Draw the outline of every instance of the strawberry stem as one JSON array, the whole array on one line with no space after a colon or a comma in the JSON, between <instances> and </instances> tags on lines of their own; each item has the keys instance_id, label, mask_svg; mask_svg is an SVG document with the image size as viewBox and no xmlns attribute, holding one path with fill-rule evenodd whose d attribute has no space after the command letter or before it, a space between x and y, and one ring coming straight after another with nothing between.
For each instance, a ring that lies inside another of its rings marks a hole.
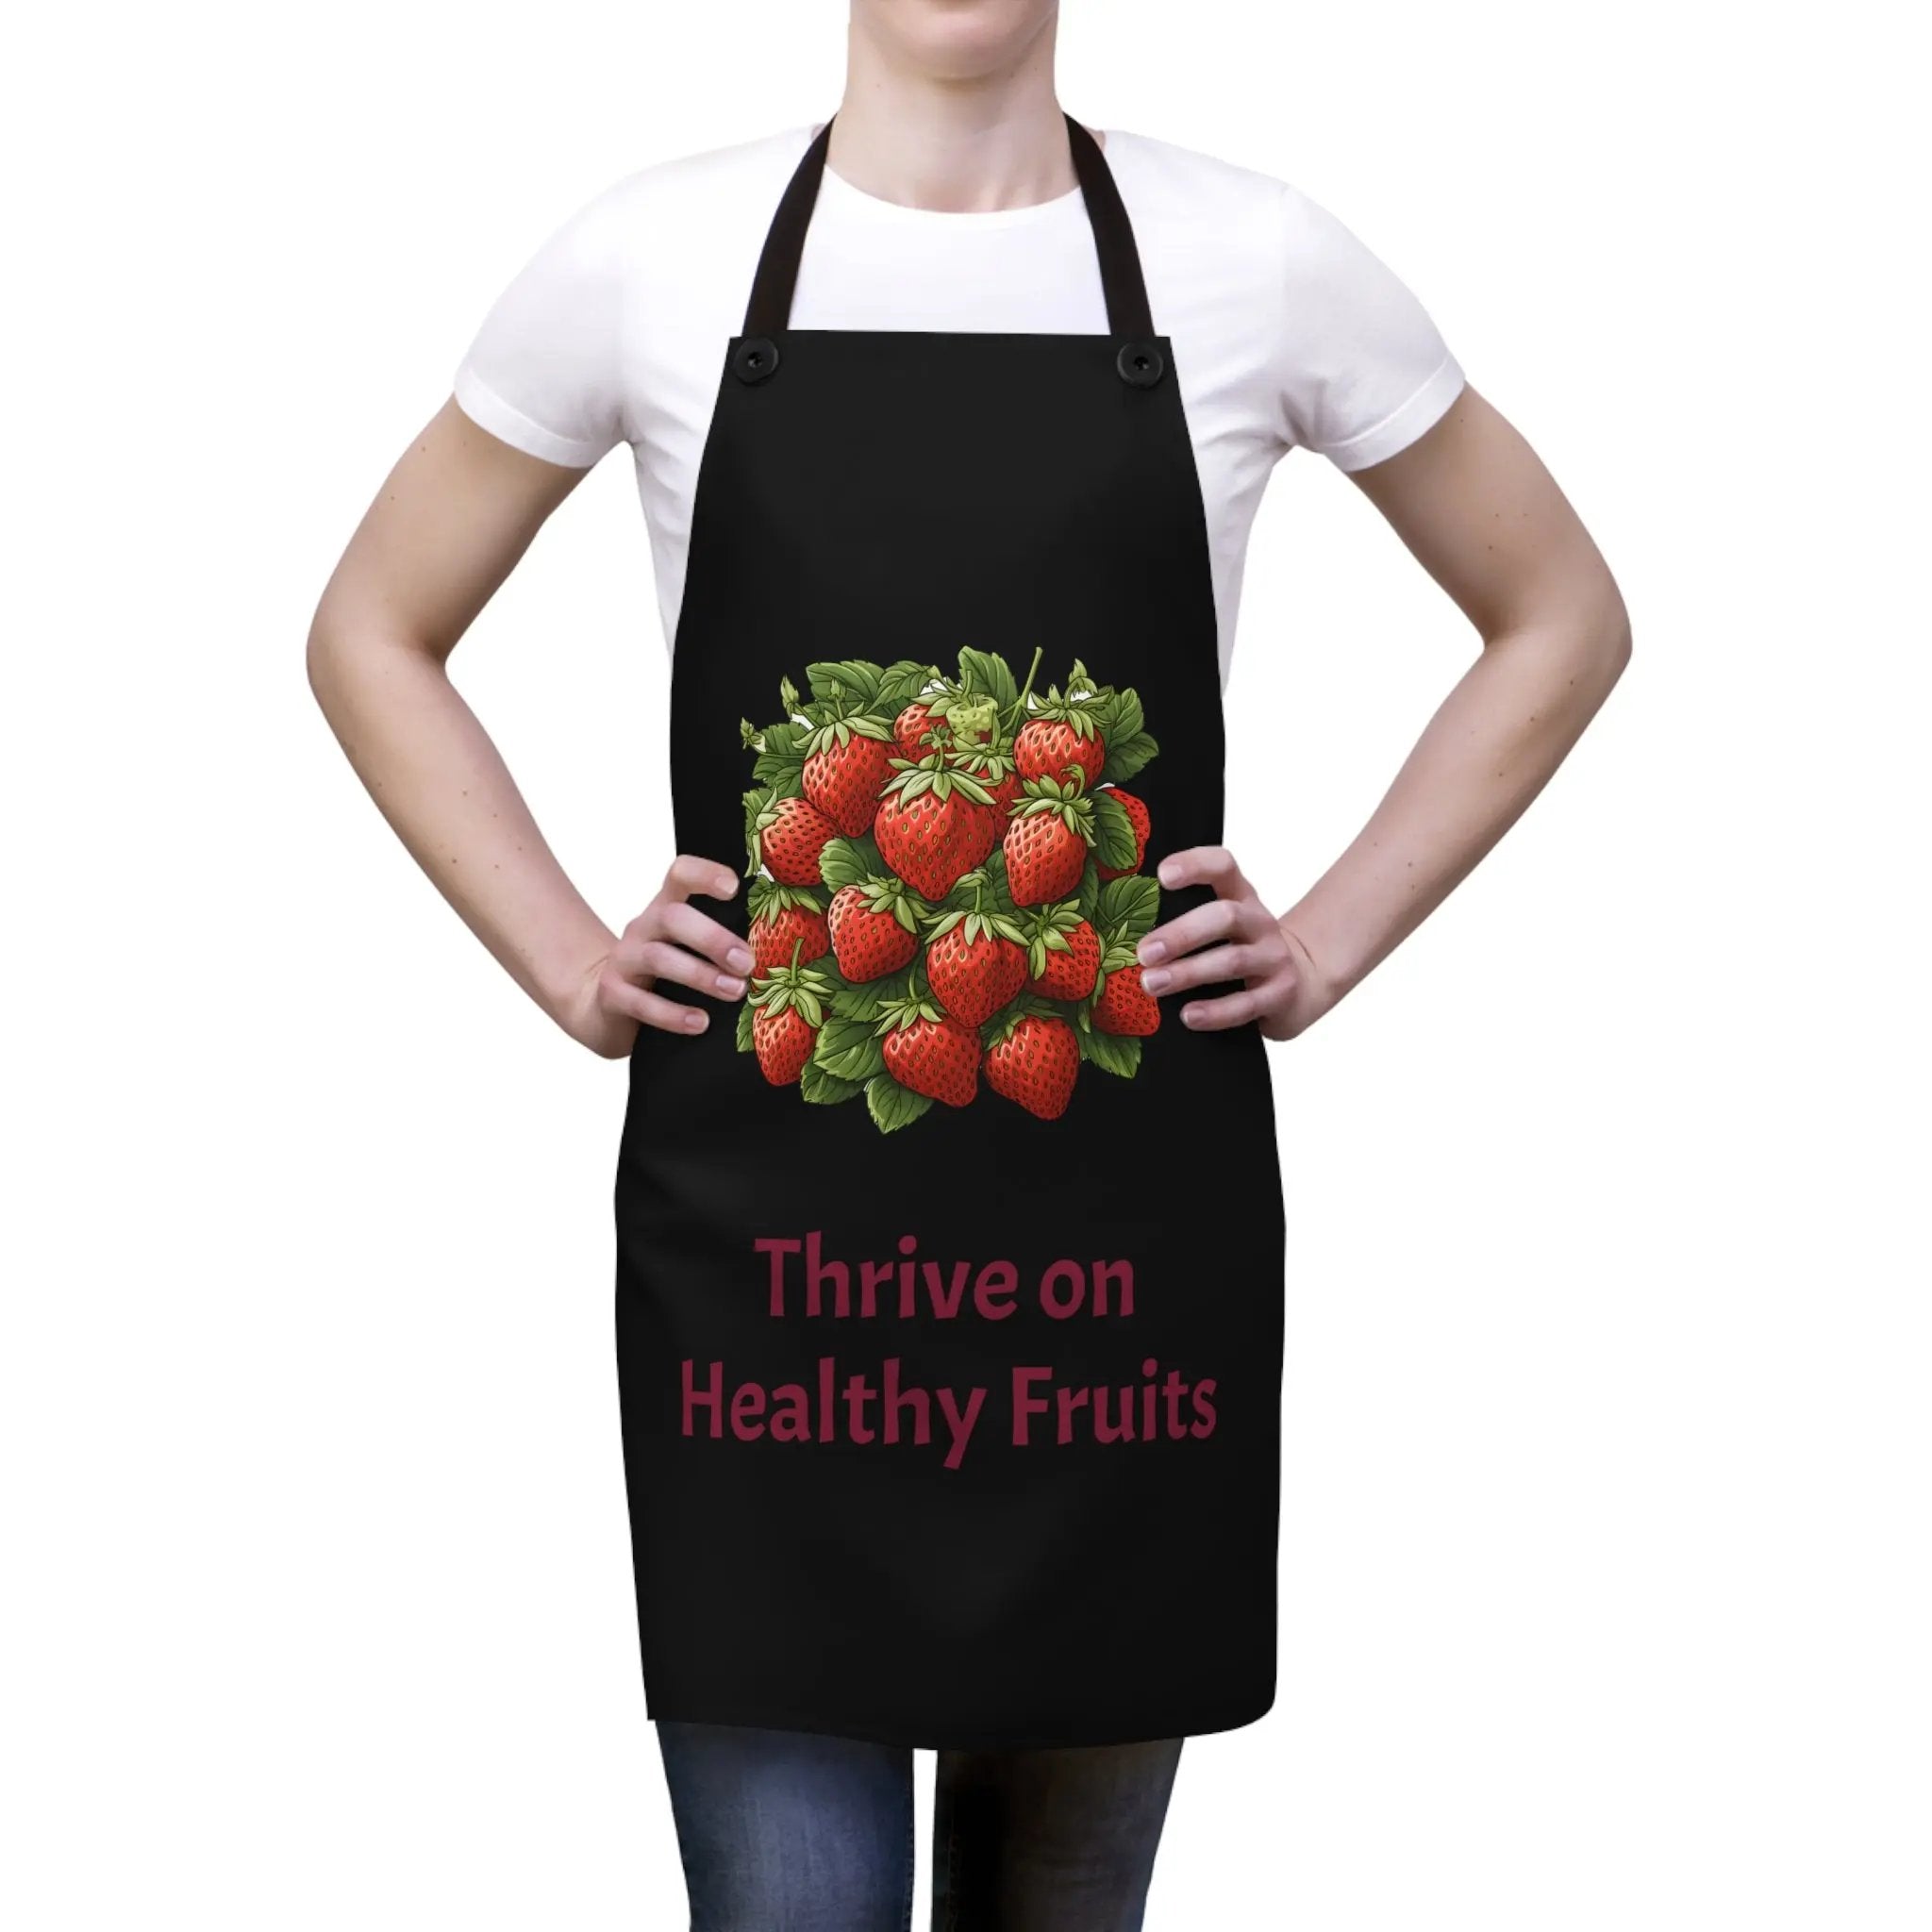
<instances>
[{"instance_id":1,"label":"strawberry stem","mask_svg":"<svg viewBox=\"0 0 1932 1932\"><path fill-rule=\"evenodd\" d=\"M1032 689L1043 653L1043 647L1036 647L1026 677L1011 708L1011 714L1015 727L1024 719L1026 702Z\"/></svg>"}]
</instances>

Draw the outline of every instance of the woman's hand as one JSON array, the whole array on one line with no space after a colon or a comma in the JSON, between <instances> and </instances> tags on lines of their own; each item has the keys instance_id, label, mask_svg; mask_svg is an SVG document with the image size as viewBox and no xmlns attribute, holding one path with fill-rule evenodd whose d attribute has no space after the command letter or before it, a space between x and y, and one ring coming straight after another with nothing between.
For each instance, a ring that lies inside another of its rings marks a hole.
<instances>
[{"instance_id":1,"label":"woman's hand","mask_svg":"<svg viewBox=\"0 0 1932 1932\"><path fill-rule=\"evenodd\" d=\"M640 1024L687 1036L704 1032L710 1017L703 1009L679 1003L655 990L659 982L687 986L726 999L741 998L755 959L744 940L690 904L693 895L726 901L737 893L738 874L720 863L689 855L675 858L657 895L626 927L618 941L585 975L581 995L563 1024L574 1038L606 1058L621 1058L629 1052Z\"/></svg>"},{"instance_id":2,"label":"woman's hand","mask_svg":"<svg viewBox=\"0 0 1932 1932\"><path fill-rule=\"evenodd\" d=\"M1143 990L1160 997L1198 986L1241 980L1243 990L1183 1006L1179 1018L1195 1030L1220 1030L1257 1022L1267 1038L1286 1041L1302 1031L1336 1003L1343 990L1325 981L1307 949L1261 902L1229 851L1219 847L1193 847L1167 857L1158 867L1159 884L1169 889L1206 884L1217 894L1214 901L1150 931L1138 945Z\"/></svg>"}]
</instances>

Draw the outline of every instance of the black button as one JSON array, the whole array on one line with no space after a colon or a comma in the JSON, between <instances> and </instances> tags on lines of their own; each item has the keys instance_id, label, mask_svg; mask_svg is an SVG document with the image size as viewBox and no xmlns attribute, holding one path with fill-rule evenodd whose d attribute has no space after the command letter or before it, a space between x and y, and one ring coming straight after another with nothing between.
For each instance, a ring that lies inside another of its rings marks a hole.
<instances>
[{"instance_id":1,"label":"black button","mask_svg":"<svg viewBox=\"0 0 1932 1932\"><path fill-rule=\"evenodd\" d=\"M1133 387L1149 389L1160 382L1165 373L1165 360L1159 349L1152 342L1131 341L1123 345L1117 356L1117 368L1122 379Z\"/></svg>"},{"instance_id":2,"label":"black button","mask_svg":"<svg viewBox=\"0 0 1932 1932\"><path fill-rule=\"evenodd\" d=\"M774 373L780 359L776 344L768 338L759 337L743 340L733 353L732 369L741 381L750 384L762 382Z\"/></svg>"}]
</instances>

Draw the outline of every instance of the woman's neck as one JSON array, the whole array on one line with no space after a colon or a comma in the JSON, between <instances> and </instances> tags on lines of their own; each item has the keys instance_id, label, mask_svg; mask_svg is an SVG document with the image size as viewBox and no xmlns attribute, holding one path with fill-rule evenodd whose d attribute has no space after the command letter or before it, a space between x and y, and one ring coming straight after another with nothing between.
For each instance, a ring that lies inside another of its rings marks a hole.
<instances>
[{"instance_id":1,"label":"woman's neck","mask_svg":"<svg viewBox=\"0 0 1932 1932\"><path fill-rule=\"evenodd\" d=\"M1076 186L1063 118L1054 91L1054 22L1050 15L1040 32L996 71L958 77L910 70L855 19L850 37L846 87L833 127L826 163L841 178L874 197L920 208L949 212L980 212L1029 206L1065 194Z\"/></svg>"}]
</instances>

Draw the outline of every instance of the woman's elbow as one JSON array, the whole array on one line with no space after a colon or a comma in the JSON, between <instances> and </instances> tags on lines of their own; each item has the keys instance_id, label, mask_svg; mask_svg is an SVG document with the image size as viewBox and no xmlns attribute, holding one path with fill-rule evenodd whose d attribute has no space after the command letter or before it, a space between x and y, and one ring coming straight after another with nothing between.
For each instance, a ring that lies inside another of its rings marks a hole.
<instances>
[{"instance_id":1,"label":"woman's elbow","mask_svg":"<svg viewBox=\"0 0 1932 1932\"><path fill-rule=\"evenodd\" d=\"M353 628L343 622L325 596L310 623L305 649L305 670L311 695L332 724L341 714L355 675L356 653Z\"/></svg>"},{"instance_id":2,"label":"woman's elbow","mask_svg":"<svg viewBox=\"0 0 1932 1932\"><path fill-rule=\"evenodd\" d=\"M1599 625L1595 654L1607 688L1615 685L1630 663L1633 648L1631 619L1620 594L1616 595L1612 608Z\"/></svg>"}]
</instances>

